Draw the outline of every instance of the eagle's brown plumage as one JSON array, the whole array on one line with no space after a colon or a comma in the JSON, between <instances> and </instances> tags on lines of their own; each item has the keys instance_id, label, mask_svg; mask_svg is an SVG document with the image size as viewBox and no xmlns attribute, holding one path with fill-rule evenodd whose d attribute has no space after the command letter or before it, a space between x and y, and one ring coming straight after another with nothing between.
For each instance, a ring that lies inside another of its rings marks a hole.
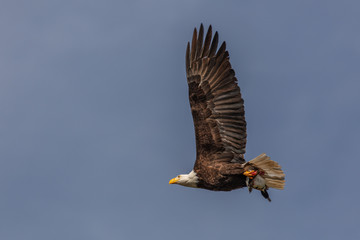
<instances>
[{"instance_id":1,"label":"eagle's brown plumage","mask_svg":"<svg viewBox=\"0 0 360 240\"><path fill-rule=\"evenodd\" d=\"M270 187L281 189L284 187L284 174L279 165L264 154L248 162L244 158L246 143L246 126L244 104L234 71L231 67L225 41L218 49L218 32L212 38L212 29L210 25L204 41L204 31L202 23L198 32L195 27L191 44L188 42L186 53L186 71L189 89L189 97L196 135L196 160L193 170L188 174L180 175L170 180L170 184L175 183L190 187L196 187L219 191L228 191L246 186L250 189L254 188L260 190L265 198L270 199L266 190Z\"/></svg>"},{"instance_id":2,"label":"eagle's brown plumage","mask_svg":"<svg viewBox=\"0 0 360 240\"><path fill-rule=\"evenodd\" d=\"M245 177L240 174L244 171L241 166L245 162L244 158L246 143L246 123L244 113L244 105L234 72L229 61L229 55L226 49L226 44L224 41L217 51L218 39L218 33L216 32L212 40L212 27L210 26L203 43L203 38L204 30L201 24L198 35L196 27L194 30L191 47L188 42L186 53L186 70L189 89L189 97L194 124L196 137L196 142L197 156L194 168L200 179L206 179L206 182L201 181L205 188L210 188L214 190L230 190L239 187L245 186Z\"/></svg>"}]
</instances>

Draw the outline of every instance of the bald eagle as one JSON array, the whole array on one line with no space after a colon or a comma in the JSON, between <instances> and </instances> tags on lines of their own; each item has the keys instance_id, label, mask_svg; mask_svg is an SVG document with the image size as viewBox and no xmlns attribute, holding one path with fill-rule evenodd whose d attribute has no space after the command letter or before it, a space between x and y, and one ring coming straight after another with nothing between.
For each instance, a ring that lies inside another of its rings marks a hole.
<instances>
[{"instance_id":1,"label":"bald eagle","mask_svg":"<svg viewBox=\"0 0 360 240\"><path fill-rule=\"evenodd\" d=\"M189 97L195 130L196 140L196 160L192 171L188 174L182 174L170 180L169 184L177 184L189 187L200 188L216 191L229 191L247 186L250 193L253 188L259 190L264 198L271 201L267 191L269 188L284 189L285 175L277 162L271 160L266 154L262 154L247 163L244 158L246 143L246 124L244 112L244 102L241 95L234 72L229 61L229 55L224 41L218 49L218 32L212 38L212 28L210 24L204 41L204 29L201 23L198 35L195 27L191 45L188 41L186 52L186 71L189 90Z\"/></svg>"}]
</instances>

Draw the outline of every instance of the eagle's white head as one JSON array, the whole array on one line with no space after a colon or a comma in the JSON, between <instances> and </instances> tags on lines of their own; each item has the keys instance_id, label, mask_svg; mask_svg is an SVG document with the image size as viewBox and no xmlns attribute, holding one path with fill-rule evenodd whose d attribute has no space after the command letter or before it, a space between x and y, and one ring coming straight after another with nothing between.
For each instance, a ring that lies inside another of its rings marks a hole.
<instances>
[{"instance_id":1,"label":"eagle's white head","mask_svg":"<svg viewBox=\"0 0 360 240\"><path fill-rule=\"evenodd\" d=\"M198 180L197 174L192 170L189 174L184 174L178 175L178 176L174 178L169 181L169 184L178 184L183 186L197 188Z\"/></svg>"}]
</instances>

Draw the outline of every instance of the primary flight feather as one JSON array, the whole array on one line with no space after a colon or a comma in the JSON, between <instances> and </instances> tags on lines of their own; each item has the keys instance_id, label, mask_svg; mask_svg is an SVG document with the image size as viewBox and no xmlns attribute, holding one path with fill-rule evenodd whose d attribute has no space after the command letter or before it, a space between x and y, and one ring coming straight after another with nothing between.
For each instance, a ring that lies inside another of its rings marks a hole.
<instances>
[{"instance_id":1,"label":"primary flight feather","mask_svg":"<svg viewBox=\"0 0 360 240\"><path fill-rule=\"evenodd\" d=\"M204 31L202 23L198 32L195 27L191 44L188 43L186 51L186 71L189 90L189 99L194 123L196 139L196 161L192 171L188 174L182 174L170 180L169 184L178 184L189 187L202 188L217 191L229 191L247 186L250 192L253 188L261 191L265 198L271 201L267 191L269 187L283 189L285 175L278 164L263 153L247 163L244 158L246 143L246 126L244 105L234 72L229 61L229 55L224 41L218 49L218 32L212 38L212 29L211 24L204 39Z\"/></svg>"}]
</instances>

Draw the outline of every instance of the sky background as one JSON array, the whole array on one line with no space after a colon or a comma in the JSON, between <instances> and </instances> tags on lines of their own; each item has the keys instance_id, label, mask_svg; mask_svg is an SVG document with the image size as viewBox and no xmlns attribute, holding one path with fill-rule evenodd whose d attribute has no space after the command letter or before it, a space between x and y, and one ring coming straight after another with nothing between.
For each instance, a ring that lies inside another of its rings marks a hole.
<instances>
[{"instance_id":1,"label":"sky background","mask_svg":"<svg viewBox=\"0 0 360 240\"><path fill-rule=\"evenodd\" d=\"M197 0L127 1L84 1L74 0L52 1L44 0L24 1L2 0L0 6L0 239L13 240L33 239L47 240L184 239L344 239L359 239L360 192L359 188L360 56L360 1L352 0L271 0L201 1ZM195 27L201 23L220 32L220 41L226 40L231 60L244 98L248 129L247 160L251 159L264 152L280 163L286 174L286 190L270 190L271 203L264 200L258 191L248 194L246 188L230 192L214 192L167 184L170 178L191 171L195 158L194 130L188 100L185 73L185 49Z\"/></svg>"}]
</instances>

